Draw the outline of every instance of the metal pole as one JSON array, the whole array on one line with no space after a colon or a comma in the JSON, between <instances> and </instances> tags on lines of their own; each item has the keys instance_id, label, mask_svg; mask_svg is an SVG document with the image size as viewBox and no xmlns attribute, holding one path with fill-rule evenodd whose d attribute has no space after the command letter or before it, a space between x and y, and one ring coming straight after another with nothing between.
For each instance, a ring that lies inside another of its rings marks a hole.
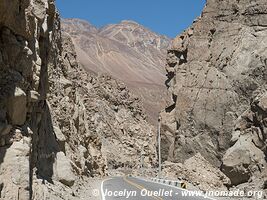
<instances>
[{"instance_id":1,"label":"metal pole","mask_svg":"<svg viewBox=\"0 0 267 200\"><path fill-rule=\"evenodd\" d=\"M158 123L158 168L159 166L158 171L158 178L161 178L161 172L162 168L161 164L162 166L161 161L162 163L161 158L161 119L159 116Z\"/></svg>"},{"instance_id":2,"label":"metal pole","mask_svg":"<svg viewBox=\"0 0 267 200\"><path fill-rule=\"evenodd\" d=\"M143 155L144 151L144 147L142 144L141 158L141 167L142 177L144 177L144 171L143 167L144 163L144 159Z\"/></svg>"}]
</instances>

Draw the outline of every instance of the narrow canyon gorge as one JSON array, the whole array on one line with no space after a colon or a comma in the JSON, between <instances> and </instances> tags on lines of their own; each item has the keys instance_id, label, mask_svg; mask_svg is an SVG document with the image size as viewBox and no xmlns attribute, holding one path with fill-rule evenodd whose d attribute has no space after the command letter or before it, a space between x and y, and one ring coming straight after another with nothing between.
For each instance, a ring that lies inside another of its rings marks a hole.
<instances>
[{"instance_id":1,"label":"narrow canyon gorge","mask_svg":"<svg viewBox=\"0 0 267 200\"><path fill-rule=\"evenodd\" d=\"M62 200L95 199L90 190L104 178L129 175L151 178L158 176L159 157L158 132L160 127L161 140L162 176L174 180L185 181L202 191L215 190L252 189L264 191L266 199L267 181L267 49L267 3L263 0L207 0L201 16L197 18L189 28L172 40L165 36L157 34L136 22L128 20L98 28L86 21L78 19L61 19L54 0L0 0L0 199L9 200Z\"/></svg>"}]
</instances>

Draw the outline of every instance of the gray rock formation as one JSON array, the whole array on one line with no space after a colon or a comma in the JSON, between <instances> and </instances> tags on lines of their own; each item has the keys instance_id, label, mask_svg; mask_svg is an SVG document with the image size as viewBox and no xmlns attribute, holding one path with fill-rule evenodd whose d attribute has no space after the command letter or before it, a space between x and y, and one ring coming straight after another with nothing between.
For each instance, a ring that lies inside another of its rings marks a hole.
<instances>
[{"instance_id":1,"label":"gray rock formation","mask_svg":"<svg viewBox=\"0 0 267 200\"><path fill-rule=\"evenodd\" d=\"M107 76L97 76L86 73L77 62L73 44L69 36L61 33L59 17L53 0L16 0L12 1L4 0L0 4L0 199L51 199L55 200L64 199L81 199L73 193L83 185L87 187L83 180L87 177L105 176L108 168L129 167L134 169L138 168L141 149L143 149L146 166L155 165L155 151L153 129L147 122L139 99L130 93L125 85ZM84 187L81 191L87 191Z\"/></svg>"},{"instance_id":2,"label":"gray rock formation","mask_svg":"<svg viewBox=\"0 0 267 200\"><path fill-rule=\"evenodd\" d=\"M168 52L168 65L166 69L168 73L167 85L173 97L173 101L162 114L162 125L165 130L164 143L165 159L177 162L182 162L196 154L199 153L212 164L218 167L222 164L222 169L231 180L232 184L236 185L262 175L261 171L266 167L265 157L266 153L266 134L264 121L265 115L264 101L251 109L251 103L257 101L266 91L267 30L266 25L267 11L266 2L261 0L251 1L247 0L241 1L231 1L207 0L207 4L200 18L195 21L192 26L173 41L173 46ZM242 118L243 113L248 109L246 116Z\"/></svg>"},{"instance_id":3,"label":"gray rock formation","mask_svg":"<svg viewBox=\"0 0 267 200\"><path fill-rule=\"evenodd\" d=\"M117 24L108 25L99 29L96 28L87 22L79 19L64 19L62 25L64 31L70 34L74 42L78 60L84 67L88 71L96 73L105 73L124 82L133 93L141 97L145 109L150 121L156 124L160 110L163 109L167 99L165 83L165 64L167 48L170 46L170 39L164 36L159 35L153 32L133 21L122 21L121 23Z\"/></svg>"},{"instance_id":4,"label":"gray rock formation","mask_svg":"<svg viewBox=\"0 0 267 200\"><path fill-rule=\"evenodd\" d=\"M0 195L2 199L28 199L32 198L34 189L32 183L37 176L41 178L48 179L53 176L52 168L54 157L42 159L44 150L40 144L42 142L50 141L46 143L46 148L50 153L59 151L57 144L53 139L52 129L50 125L50 114L46 100L46 96L48 87L47 74L48 63L52 63L55 59L60 56L55 50L53 44L59 34L58 29L58 18L53 1L22 1L16 0L12 2L5 0L0 3L0 90L0 121L1 125L0 170L0 174L1 186ZM50 138L45 141L44 138Z\"/></svg>"},{"instance_id":5,"label":"gray rock formation","mask_svg":"<svg viewBox=\"0 0 267 200\"><path fill-rule=\"evenodd\" d=\"M164 177L168 177L172 180L175 180L184 181L194 186L203 191L207 191L218 190L226 191L227 190L226 185L230 183L230 181L228 177L224 174L217 168L211 165L207 160L202 157L200 153L199 153L194 156L186 160L183 164L181 163L177 163L167 162L165 163L163 171ZM187 186L191 189L192 189L192 186Z\"/></svg>"},{"instance_id":6,"label":"gray rock formation","mask_svg":"<svg viewBox=\"0 0 267 200\"><path fill-rule=\"evenodd\" d=\"M80 67L76 60L76 54L71 39L67 34L63 33L63 54L65 58L63 61L62 69L55 71L51 71L49 80L51 80L51 92L48 97L52 111L52 116L56 125L63 132L57 131L56 136L62 140L66 140L64 148L67 155L73 155L72 160L75 171L79 171L80 174L86 174L90 176L104 175L106 168L111 169L115 169L123 167L128 167L134 169L140 167L140 156L143 145L144 147L144 154L147 167L155 164L156 160L154 128L148 124L140 101L135 95L131 94L125 85L109 76L103 75L96 76L87 72ZM61 135L63 134L66 139Z\"/></svg>"},{"instance_id":7,"label":"gray rock formation","mask_svg":"<svg viewBox=\"0 0 267 200\"><path fill-rule=\"evenodd\" d=\"M266 104L266 92L260 97L256 98L251 104L250 108L243 113L237 120L232 135L231 144L232 146L226 152L223 158L223 164L222 168L223 172L231 178L232 184L236 185L242 183L246 182L250 180L251 176L255 175L259 176L260 175L267 176L263 172L266 167L266 143L267 134L266 129L266 123L265 123L267 115L265 108Z\"/></svg>"}]
</instances>

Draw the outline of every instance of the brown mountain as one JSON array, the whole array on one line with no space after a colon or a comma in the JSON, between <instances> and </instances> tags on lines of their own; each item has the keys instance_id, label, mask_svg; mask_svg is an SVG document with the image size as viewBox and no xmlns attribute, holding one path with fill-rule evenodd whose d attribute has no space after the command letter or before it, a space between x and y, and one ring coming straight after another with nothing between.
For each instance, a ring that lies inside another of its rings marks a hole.
<instances>
[{"instance_id":1,"label":"brown mountain","mask_svg":"<svg viewBox=\"0 0 267 200\"><path fill-rule=\"evenodd\" d=\"M109 25L98 29L86 21L78 19L66 19L61 21L63 30L69 34L72 38L77 52L78 60L84 67L88 71L96 73L106 73L111 75L115 78L119 79L125 83L136 95L142 98L146 110L150 121L155 123L158 116L158 112L165 106L163 106L166 101L166 88L164 84L166 71L164 71L166 51L170 45L170 39L165 36L158 35L144 27L133 21L122 21L121 23Z\"/></svg>"}]
</instances>

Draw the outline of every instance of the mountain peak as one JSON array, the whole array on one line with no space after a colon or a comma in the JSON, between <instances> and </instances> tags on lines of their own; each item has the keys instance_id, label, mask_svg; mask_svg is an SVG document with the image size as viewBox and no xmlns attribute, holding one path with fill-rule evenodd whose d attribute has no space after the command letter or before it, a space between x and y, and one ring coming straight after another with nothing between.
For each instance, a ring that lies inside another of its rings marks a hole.
<instances>
[{"instance_id":1,"label":"mountain peak","mask_svg":"<svg viewBox=\"0 0 267 200\"><path fill-rule=\"evenodd\" d=\"M122 24L129 24L140 25L138 22L131 20L123 20L119 23Z\"/></svg>"},{"instance_id":2,"label":"mountain peak","mask_svg":"<svg viewBox=\"0 0 267 200\"><path fill-rule=\"evenodd\" d=\"M132 47L141 48L143 52L147 46L153 46L153 48L160 49L164 49L162 50L168 49L170 43L170 39L166 36L163 36L156 33L152 31L148 28L142 25L141 25L134 21L130 20L124 20L117 24L112 24L105 26L100 29L99 28L99 33L101 36L109 38L125 44Z\"/></svg>"},{"instance_id":3,"label":"mountain peak","mask_svg":"<svg viewBox=\"0 0 267 200\"><path fill-rule=\"evenodd\" d=\"M91 33L79 31L81 22L65 24L65 26L72 25L68 28L65 28L74 41L77 52L78 61L84 66L84 68L95 73L107 73L124 82L134 93L142 98L151 122L156 124L159 111L165 101L165 72L164 68L165 64L165 55L167 54L167 50L171 43L170 39L154 33L147 28L131 20L124 20L116 24L110 24L101 28L95 33ZM155 97L159 97L157 103L155 103Z\"/></svg>"},{"instance_id":4,"label":"mountain peak","mask_svg":"<svg viewBox=\"0 0 267 200\"><path fill-rule=\"evenodd\" d=\"M75 18L70 18L66 19L62 19L62 29L66 32L71 32L69 31L81 33L82 32L97 33L98 31L98 29L96 27L86 20Z\"/></svg>"}]
</instances>

